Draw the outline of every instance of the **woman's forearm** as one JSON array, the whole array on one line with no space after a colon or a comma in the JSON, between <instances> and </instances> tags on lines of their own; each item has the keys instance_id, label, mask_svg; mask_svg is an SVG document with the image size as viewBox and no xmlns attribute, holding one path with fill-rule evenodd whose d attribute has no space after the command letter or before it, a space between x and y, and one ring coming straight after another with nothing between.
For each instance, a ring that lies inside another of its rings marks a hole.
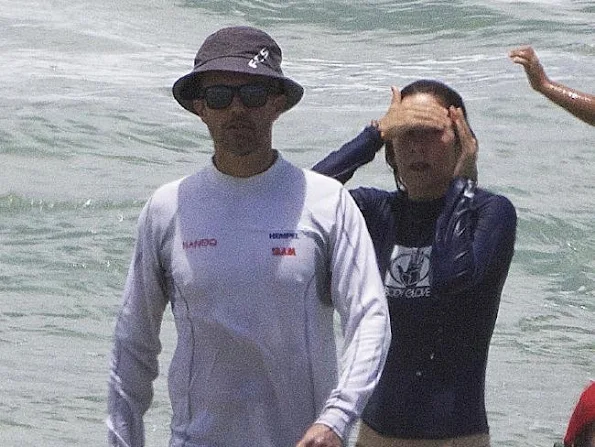
<instances>
[{"instance_id":1,"label":"woman's forearm","mask_svg":"<svg viewBox=\"0 0 595 447\"><path fill-rule=\"evenodd\" d=\"M591 125L595 126L595 96L571 88L556 82L548 80L544 85L540 87L538 91L553 102L559 105L578 118Z\"/></svg>"}]
</instances>

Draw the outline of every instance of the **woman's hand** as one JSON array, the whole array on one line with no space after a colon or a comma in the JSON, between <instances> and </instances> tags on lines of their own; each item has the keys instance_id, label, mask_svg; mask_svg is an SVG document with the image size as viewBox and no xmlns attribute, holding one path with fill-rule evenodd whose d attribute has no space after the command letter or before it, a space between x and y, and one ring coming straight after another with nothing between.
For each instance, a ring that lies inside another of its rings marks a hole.
<instances>
[{"instance_id":1,"label":"woman's hand","mask_svg":"<svg viewBox=\"0 0 595 447\"><path fill-rule=\"evenodd\" d=\"M512 61L523 66L529 81L533 89L541 93L550 81L545 72L534 49L530 46L524 46L512 50L508 53Z\"/></svg>"},{"instance_id":2,"label":"woman's hand","mask_svg":"<svg viewBox=\"0 0 595 447\"><path fill-rule=\"evenodd\" d=\"M477 181L478 177L477 164L478 144L476 139L469 127L462 110L463 109L452 106L449 109L449 114L459 140L461 152L454 171L454 177L462 177Z\"/></svg>"},{"instance_id":3,"label":"woman's hand","mask_svg":"<svg viewBox=\"0 0 595 447\"><path fill-rule=\"evenodd\" d=\"M387 112L379 121L378 128L384 141L389 141L397 137L401 134L415 128L426 128L440 130L448 128L451 124L447 109L434 105L403 104L399 89L391 86L392 96L391 103Z\"/></svg>"}]
</instances>

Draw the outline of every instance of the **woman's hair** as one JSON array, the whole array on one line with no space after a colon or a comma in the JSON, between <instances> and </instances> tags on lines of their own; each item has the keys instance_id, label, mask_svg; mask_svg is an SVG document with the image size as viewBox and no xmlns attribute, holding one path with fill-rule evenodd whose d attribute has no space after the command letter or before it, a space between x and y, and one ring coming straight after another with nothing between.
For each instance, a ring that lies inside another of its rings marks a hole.
<instances>
[{"instance_id":1,"label":"woman's hair","mask_svg":"<svg viewBox=\"0 0 595 447\"><path fill-rule=\"evenodd\" d=\"M461 109L465 119L469 125L466 108L463 100L459 93L447 85L439 81L427 79L420 79L409 84L401 89L401 99L417 94L424 93L434 96L440 104L447 109L451 106ZM396 167L389 162L389 153L394 150L392 142L388 141L385 144L385 153L386 159L392 167L397 179L397 185L400 189L404 189L404 186L400 180ZM460 146L459 138L455 130L456 140L456 145ZM473 130L469 127L472 135L475 137Z\"/></svg>"}]
</instances>

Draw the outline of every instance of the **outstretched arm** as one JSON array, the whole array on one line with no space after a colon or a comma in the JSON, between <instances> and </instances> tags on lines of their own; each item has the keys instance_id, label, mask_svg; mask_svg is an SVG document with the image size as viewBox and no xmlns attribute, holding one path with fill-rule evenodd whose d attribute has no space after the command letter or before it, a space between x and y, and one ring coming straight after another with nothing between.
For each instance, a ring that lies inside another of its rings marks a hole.
<instances>
[{"instance_id":1,"label":"outstretched arm","mask_svg":"<svg viewBox=\"0 0 595 447\"><path fill-rule=\"evenodd\" d=\"M587 123L595 126L595 96L593 95L581 92L549 79L534 50L531 46L523 46L510 51L509 56L514 62L523 66L532 88L563 108L578 118Z\"/></svg>"}]
</instances>

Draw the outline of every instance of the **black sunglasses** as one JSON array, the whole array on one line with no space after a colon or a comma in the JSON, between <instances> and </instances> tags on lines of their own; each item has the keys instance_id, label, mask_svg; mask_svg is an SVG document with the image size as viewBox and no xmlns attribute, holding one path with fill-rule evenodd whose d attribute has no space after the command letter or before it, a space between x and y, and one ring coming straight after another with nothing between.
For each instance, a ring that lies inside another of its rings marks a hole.
<instances>
[{"instance_id":1,"label":"black sunglasses","mask_svg":"<svg viewBox=\"0 0 595 447\"><path fill-rule=\"evenodd\" d=\"M277 85L253 84L244 84L235 86L223 85L216 85L202 88L197 99L204 99L207 106L212 109L223 109L229 107L232 102L235 95L238 95L244 107L253 108L261 107L265 105L270 94L278 94L282 93L281 87Z\"/></svg>"}]
</instances>

